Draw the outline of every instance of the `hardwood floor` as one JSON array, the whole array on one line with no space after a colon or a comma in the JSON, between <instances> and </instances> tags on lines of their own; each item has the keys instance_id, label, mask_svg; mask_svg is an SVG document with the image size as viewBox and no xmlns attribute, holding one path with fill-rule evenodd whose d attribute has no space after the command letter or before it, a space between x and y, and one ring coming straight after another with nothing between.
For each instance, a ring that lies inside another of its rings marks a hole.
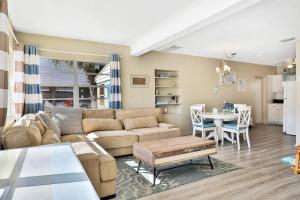
<instances>
[{"instance_id":1,"label":"hardwood floor","mask_svg":"<svg viewBox=\"0 0 300 200\"><path fill-rule=\"evenodd\" d=\"M242 169L231 172L221 175L212 177L166 191L141 198L138 200L151 200L155 199L166 200L189 200L193 199L210 200L235 200L239 199L244 200L265 200L269 199L276 200L285 200L300 199L300 175L294 175L293 171L286 165L281 163L280 159L285 156L295 154L295 137L282 134L282 126L269 126L261 125L254 128L250 131L251 150L248 150L246 142L242 140L240 153L237 150L237 146L230 143L225 143L224 147L219 148L219 153L213 157L241 166Z\"/></svg>"}]
</instances>

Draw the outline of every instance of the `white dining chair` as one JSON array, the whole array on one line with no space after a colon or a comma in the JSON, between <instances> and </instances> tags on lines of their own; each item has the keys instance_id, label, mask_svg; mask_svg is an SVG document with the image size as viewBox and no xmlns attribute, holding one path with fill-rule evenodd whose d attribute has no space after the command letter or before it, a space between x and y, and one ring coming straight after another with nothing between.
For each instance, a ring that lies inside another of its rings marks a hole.
<instances>
[{"instance_id":1,"label":"white dining chair","mask_svg":"<svg viewBox=\"0 0 300 200\"><path fill-rule=\"evenodd\" d=\"M245 106L247 107L243 107L239 108L238 113L238 120L235 122L224 124L222 128L222 147L224 143L224 136L223 138L224 132L230 132L231 134L232 144L236 135L238 150L240 150L240 140L239 138L240 134L245 134L246 137L245 138L247 142L249 150L251 148L250 144L249 133L249 128L251 113L251 107L249 106Z\"/></svg>"},{"instance_id":2,"label":"white dining chair","mask_svg":"<svg viewBox=\"0 0 300 200\"><path fill-rule=\"evenodd\" d=\"M245 104L234 104L234 112L237 113L238 113L239 109L245 108L248 106Z\"/></svg>"},{"instance_id":3,"label":"white dining chair","mask_svg":"<svg viewBox=\"0 0 300 200\"><path fill-rule=\"evenodd\" d=\"M214 123L212 122L206 122L204 118L203 119L203 115L205 112L205 104L195 104L190 106L191 117L193 128L193 136L195 136L197 131L200 131L202 135L201 134L202 138L206 138L206 132L211 131L215 131L216 133L216 127ZM215 141L218 141L218 139L219 138L215 137Z\"/></svg>"}]
</instances>

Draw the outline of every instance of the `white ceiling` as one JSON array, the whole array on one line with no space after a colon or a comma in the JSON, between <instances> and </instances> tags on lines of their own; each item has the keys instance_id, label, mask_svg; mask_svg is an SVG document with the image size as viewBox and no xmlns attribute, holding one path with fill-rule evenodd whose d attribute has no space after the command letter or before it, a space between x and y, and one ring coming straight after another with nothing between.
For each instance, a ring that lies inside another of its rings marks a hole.
<instances>
[{"instance_id":1,"label":"white ceiling","mask_svg":"<svg viewBox=\"0 0 300 200\"><path fill-rule=\"evenodd\" d=\"M41 34L79 39L127 45L131 45L134 40L152 29L162 21L166 19L174 12L176 12L196 0L8 0L9 15L17 31Z\"/></svg>"},{"instance_id":2,"label":"white ceiling","mask_svg":"<svg viewBox=\"0 0 300 200\"><path fill-rule=\"evenodd\" d=\"M290 58L295 58L295 41L280 44L279 40L292 37L300 38L300 0L150 0L129 0L125 1L111 0L32 0L21 1L17 0L9 0L9 15L17 31L64 37L125 45L131 46L131 55L141 55L151 50L160 50L175 45L183 47L172 52L205 57L224 58L224 51L239 53L232 60L260 64L275 65L282 60L286 60Z\"/></svg>"},{"instance_id":3,"label":"white ceiling","mask_svg":"<svg viewBox=\"0 0 300 200\"><path fill-rule=\"evenodd\" d=\"M216 58L224 58L224 50L228 53L237 51L237 55L232 59L244 62L271 65L276 65L283 60L294 59L296 50L295 41L286 42L286 44L278 41L282 39L294 37L300 40L300 0L266 0L226 18L170 43L169 45L176 45L184 48L173 51L175 52L192 55Z\"/></svg>"}]
</instances>

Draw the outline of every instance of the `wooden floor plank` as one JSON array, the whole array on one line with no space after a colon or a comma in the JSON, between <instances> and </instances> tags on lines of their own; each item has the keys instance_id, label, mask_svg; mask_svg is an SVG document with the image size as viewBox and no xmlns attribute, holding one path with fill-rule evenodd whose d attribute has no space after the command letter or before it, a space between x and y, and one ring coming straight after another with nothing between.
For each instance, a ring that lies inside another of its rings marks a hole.
<instances>
[{"instance_id":1,"label":"wooden floor plank","mask_svg":"<svg viewBox=\"0 0 300 200\"><path fill-rule=\"evenodd\" d=\"M228 200L255 200L261 199L268 200L283 200L300 199L300 175L294 175L293 171L286 165L281 163L280 159L285 156L294 155L295 151L295 137L282 134L282 126L272 126L260 125L250 130L251 150L248 149L246 142L242 142L241 147L241 151L237 152L237 146L227 142L224 147L220 147L218 154L213 157L236 165L242 167L242 169L216 176L208 178L189 184L180 186L173 189L141 198L138 200L151 200L155 199L166 200L194 199L209 200L217 199Z\"/></svg>"}]
</instances>

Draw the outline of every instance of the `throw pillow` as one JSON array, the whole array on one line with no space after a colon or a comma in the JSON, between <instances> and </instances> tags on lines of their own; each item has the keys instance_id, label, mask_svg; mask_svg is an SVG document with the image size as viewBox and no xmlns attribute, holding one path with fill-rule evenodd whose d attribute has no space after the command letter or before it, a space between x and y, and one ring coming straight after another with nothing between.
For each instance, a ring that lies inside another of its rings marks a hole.
<instances>
[{"instance_id":1,"label":"throw pillow","mask_svg":"<svg viewBox=\"0 0 300 200\"><path fill-rule=\"evenodd\" d=\"M57 123L61 131L62 135L67 134L82 134L82 109L80 108L53 108L52 112L53 118Z\"/></svg>"},{"instance_id":2,"label":"throw pillow","mask_svg":"<svg viewBox=\"0 0 300 200\"><path fill-rule=\"evenodd\" d=\"M61 143L61 142L57 135L51 130L47 130L43 136L42 139L42 143L43 145L48 144L54 144Z\"/></svg>"},{"instance_id":3,"label":"throw pillow","mask_svg":"<svg viewBox=\"0 0 300 200\"><path fill-rule=\"evenodd\" d=\"M90 118L88 119L83 119L82 122L83 132L86 134L95 131L115 130L122 130L123 128L122 124L121 124L120 120L114 119L106 119L94 118Z\"/></svg>"},{"instance_id":4,"label":"throw pillow","mask_svg":"<svg viewBox=\"0 0 300 200\"><path fill-rule=\"evenodd\" d=\"M158 127L158 122L156 117L154 116L150 116L146 117L130 118L124 119L124 126L126 130L129 130L141 128L147 128Z\"/></svg>"},{"instance_id":5,"label":"throw pillow","mask_svg":"<svg viewBox=\"0 0 300 200\"><path fill-rule=\"evenodd\" d=\"M15 126L9 128L5 130L1 137L2 137L2 142L5 149L20 148L41 145L41 143L42 137L38 127L37 128L33 122L29 120L23 125Z\"/></svg>"},{"instance_id":6,"label":"throw pillow","mask_svg":"<svg viewBox=\"0 0 300 200\"><path fill-rule=\"evenodd\" d=\"M56 122L52 119L50 117L48 114L42 111L39 111L39 113L37 115L38 120L43 121L45 125L46 123L47 129L53 130L56 133L60 139L61 135L61 132L60 128Z\"/></svg>"}]
</instances>

